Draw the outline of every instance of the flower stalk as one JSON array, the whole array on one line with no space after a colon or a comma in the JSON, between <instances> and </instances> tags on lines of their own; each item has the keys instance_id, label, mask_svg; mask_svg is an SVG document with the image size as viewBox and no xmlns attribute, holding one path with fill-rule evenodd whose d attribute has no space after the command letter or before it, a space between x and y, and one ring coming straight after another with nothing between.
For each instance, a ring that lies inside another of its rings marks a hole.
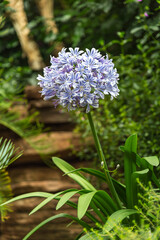
<instances>
[{"instance_id":1,"label":"flower stalk","mask_svg":"<svg viewBox=\"0 0 160 240\"><path fill-rule=\"evenodd\" d=\"M104 154L99 140L95 126L93 120L91 113L90 111L89 113L87 113L88 118L90 126L94 140L98 155L100 162L103 163L102 166L105 174L106 180L107 183L110 190L112 196L119 210L120 209L122 208L121 202L116 191L114 186L110 175L109 172L105 157L104 158Z\"/></svg>"}]
</instances>

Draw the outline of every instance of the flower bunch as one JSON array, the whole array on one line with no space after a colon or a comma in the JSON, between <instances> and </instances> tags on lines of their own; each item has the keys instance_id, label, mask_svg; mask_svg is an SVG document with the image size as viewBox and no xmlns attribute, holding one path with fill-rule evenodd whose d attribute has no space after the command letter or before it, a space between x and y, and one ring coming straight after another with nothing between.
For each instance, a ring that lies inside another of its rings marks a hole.
<instances>
[{"instance_id":1,"label":"flower bunch","mask_svg":"<svg viewBox=\"0 0 160 240\"><path fill-rule=\"evenodd\" d=\"M111 100L119 94L119 90L117 84L119 75L111 60L108 59L108 55L105 57L101 55L99 51L94 48L90 50L86 48L86 52L82 51L78 48L72 49L71 47L67 53L65 47L59 53L58 57L51 57L51 67L44 67L44 76L38 75L39 84L42 89L41 93L44 97L45 100L52 99L55 106L60 105L63 107L67 107L69 111L78 108L85 108L88 113L90 110L90 106L97 108L99 105L99 99L104 99L104 95L109 94L111 95Z\"/></svg>"}]
</instances>

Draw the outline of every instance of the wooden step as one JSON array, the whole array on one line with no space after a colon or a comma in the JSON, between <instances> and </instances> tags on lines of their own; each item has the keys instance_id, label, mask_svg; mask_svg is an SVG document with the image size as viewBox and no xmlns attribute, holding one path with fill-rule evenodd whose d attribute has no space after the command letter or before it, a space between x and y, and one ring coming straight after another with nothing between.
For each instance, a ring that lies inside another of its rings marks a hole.
<instances>
[{"instance_id":1,"label":"wooden step","mask_svg":"<svg viewBox=\"0 0 160 240\"><path fill-rule=\"evenodd\" d=\"M40 135L28 138L27 141L23 139L19 138L14 140L13 141L16 147L20 147L18 148L23 151L23 155L15 162L11 165L28 164L38 163L42 162L41 158L46 159L48 159L54 156L60 157L61 158L65 160L71 160L76 157L75 156L74 152L76 151L74 150L79 151L82 147L82 143L78 134L71 132L65 132L60 131L62 132L57 132L41 133Z\"/></svg>"},{"instance_id":2,"label":"wooden step","mask_svg":"<svg viewBox=\"0 0 160 240\"><path fill-rule=\"evenodd\" d=\"M76 210L66 205L63 206L61 210L56 211L57 200L53 200L47 204L37 212L30 216L28 215L30 211L40 203L45 198L30 198L23 200L19 200L11 204L14 211L10 213L9 218L6 222L2 224L1 229L1 240L20 240L31 230L42 221L54 215L61 213L67 213L72 215L77 216ZM52 169L45 166L30 166L23 167L9 168L9 174L12 180L12 188L15 196L25 193L30 192L37 191L41 191L53 193L61 191L70 188L76 188L79 186L66 176L61 176L64 174L57 168ZM72 221L65 218L61 218L53 221L47 224L37 231L30 239L33 240L61 240L65 238L66 240L70 240L74 239L76 235L81 232L82 228L78 225L74 224L69 227L66 226ZM75 196L71 199L75 202L77 202L77 196Z\"/></svg>"}]
</instances>

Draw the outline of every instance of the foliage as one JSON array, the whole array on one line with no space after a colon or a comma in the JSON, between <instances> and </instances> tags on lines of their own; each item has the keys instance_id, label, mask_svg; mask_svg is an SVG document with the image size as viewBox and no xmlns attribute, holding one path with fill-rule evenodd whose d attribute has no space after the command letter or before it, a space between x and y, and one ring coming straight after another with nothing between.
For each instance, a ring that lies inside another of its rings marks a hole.
<instances>
[{"instance_id":1,"label":"foliage","mask_svg":"<svg viewBox=\"0 0 160 240\"><path fill-rule=\"evenodd\" d=\"M46 33L46 29L43 18L40 15L34 1L24 0L24 8L26 12L29 24L28 25L31 31L33 38L38 44L43 57L48 66L49 59L48 55L52 55L53 50L57 41L59 42L63 42L65 47L74 47L78 46L82 49L95 47L97 49L113 41L115 42L119 40L116 32L126 32L125 41L127 44L125 47L128 52L135 52L135 41L130 42L130 38L132 38L131 30L135 25L135 17L138 11L138 8L141 7L141 14L142 16L148 5L152 12L152 9L157 6L155 0L149 0L139 3L135 0L128 1L108 0L99 0L101 1L91 0L87 1L81 0L62 0L54 2L54 19L60 32L55 36L52 32ZM11 80L23 85L30 84L36 84L35 78L36 80L35 72L28 68L26 59L23 56L18 38L10 20L7 16L7 9L8 11L7 1L3 1L0 6L0 15L7 17L4 25L0 34L0 61L3 68L2 78L3 77ZM117 44L111 47L109 52L115 55L120 55L120 49ZM149 18L156 20L153 14ZM105 53L105 48L102 52ZM154 29L154 23L152 25Z\"/></svg>"},{"instance_id":2,"label":"foliage","mask_svg":"<svg viewBox=\"0 0 160 240\"><path fill-rule=\"evenodd\" d=\"M22 91L22 87L18 85L16 81L11 80L13 75L9 75L9 71L6 79L1 78L6 67L4 62L0 64L0 124L8 128L14 132L18 135L26 139L31 145L35 147L35 146L28 138L29 136L37 134L41 131L41 127L38 122L34 126L32 122L36 119L37 113L22 118L18 112L14 109L15 105L21 104L26 105L27 103L21 93ZM12 192L10 184L11 181L7 171L6 170L7 167L18 158L21 156L21 152L17 153L17 150L14 146L10 139L8 142L6 138L4 141L0 137L0 203L5 202L12 197ZM8 218L8 212L11 211L11 207L7 205L0 207L1 221L3 221ZM0 28L5 24L5 18L0 18ZM3 5L7 2L3 1L0 5L1 6L0 11L4 10L3 9ZM11 61L13 62L14 57ZM2 33L0 30L0 34Z\"/></svg>"},{"instance_id":3,"label":"foliage","mask_svg":"<svg viewBox=\"0 0 160 240\"><path fill-rule=\"evenodd\" d=\"M20 70L20 66L18 71L15 67L11 68L10 67L10 62L12 66L14 60L15 60L13 56L11 58L7 59L6 58L7 62L5 62L4 57L0 64L0 124L10 129L20 136L27 139L29 136L37 134L41 131L42 127L38 122L37 119L37 112L34 114L30 114L30 116L22 117L20 115L14 107L20 105L26 106L27 102L22 94L22 86L21 84L17 84L17 80L20 76L21 79L22 77L21 73L19 76ZM0 11L1 15L6 9L7 11L7 1L3 1L3 3L0 3L1 9L0 7ZM5 24L6 20L3 16L0 19L0 37L3 32L1 28L3 28ZM16 72L16 76L9 73L8 68ZM32 124L33 120L36 121L36 124ZM6 74L2 74L5 72L6 70ZM15 78L16 79L13 79L13 75Z\"/></svg>"},{"instance_id":4,"label":"foliage","mask_svg":"<svg viewBox=\"0 0 160 240\"><path fill-rule=\"evenodd\" d=\"M28 83L32 84L35 83L35 75L32 71L27 64L26 59L22 58L22 54L20 44L15 32L15 31L7 14L7 10L11 10L8 6L8 1L2 1L2 3L0 3L0 34L0 78L4 79L8 79L8 80L12 86L14 85L18 85L22 87L23 87ZM11 90L14 91L14 88Z\"/></svg>"},{"instance_id":5,"label":"foliage","mask_svg":"<svg viewBox=\"0 0 160 240\"><path fill-rule=\"evenodd\" d=\"M98 121L97 126L101 141L105 147L105 155L112 165L116 155L117 162L121 161L122 155L116 151L118 145L125 142L126 137L135 132L139 132L139 138L142 154L158 154L159 150L158 140L160 135L159 128L160 123L159 120L159 79L160 73L159 68L160 62L159 58L160 40L159 27L160 23L159 0L148 0L139 2L135 0L117 1L119 0L101 0L97 2L96 0L83 1L79 0L67 0L55 1L54 16L59 32L56 36L51 33L46 34L46 31L43 18L39 14L37 8L33 1L24 0L24 5L27 15L30 29L35 41L39 44L41 52L47 64L49 61L48 55L52 54L54 47L54 43L50 45L54 40L63 42L66 47L71 46L73 47L78 46L82 49L95 47L100 50L103 54L107 51L113 60L120 75L120 94L118 100L111 103L107 101L102 101L102 109L97 111L95 117ZM27 65L26 59L22 58L22 54L19 42L14 29L8 17L3 22L0 34L0 78L7 79L15 86L36 83L36 74ZM84 115L75 113L79 129L84 132L84 138L88 134L87 123L83 121ZM2 1L0 8L0 15L6 16L7 8L7 1ZM82 157L90 150L86 147L85 152L81 153ZM95 154L90 152L89 156L96 159ZM150 149L146 148L146 143L150 145ZM143 14L146 12L150 15L147 17Z\"/></svg>"},{"instance_id":6,"label":"foliage","mask_svg":"<svg viewBox=\"0 0 160 240\"><path fill-rule=\"evenodd\" d=\"M12 81L11 82L9 77L7 81L1 78L1 74L4 70L0 68L0 124L10 129L16 133L20 136L27 139L30 135L38 133L41 127L37 128L38 124L33 127L32 121L37 113L33 115L23 118L12 108L16 105L15 104L26 103L20 94L21 89L16 82ZM10 179L7 171L6 170L7 167L18 158L21 156L21 152L17 153L18 148L16 150L14 146L10 139L8 142L6 138L4 141L0 137L0 203L5 202L12 197L12 192L10 184ZM0 207L1 217L2 222L7 218L7 214L12 208L7 205ZM5 24L5 19L1 17L0 22L0 28ZM4 2L0 4L1 8L5 2L5 0Z\"/></svg>"},{"instance_id":7,"label":"foliage","mask_svg":"<svg viewBox=\"0 0 160 240\"><path fill-rule=\"evenodd\" d=\"M21 137L26 139L27 142L28 140L30 144L32 144L28 137L40 133L42 128L42 127L41 123L40 125L37 118L38 112L36 112L27 116L27 115L24 117L20 116L20 113L18 113L15 107L20 105L26 106L27 102L22 94L20 94L21 90L21 88L16 85L12 85L9 80L0 79L0 124L10 129L14 132ZM33 125L33 121L35 122Z\"/></svg>"},{"instance_id":8,"label":"foliage","mask_svg":"<svg viewBox=\"0 0 160 240\"><path fill-rule=\"evenodd\" d=\"M13 198L12 190L10 185L11 181L7 171L3 169L1 169L0 172L0 204L4 203L5 202L11 198L12 196ZM5 206L0 206L0 214L1 220L2 222L6 220L8 217L8 213L12 211L12 210L11 206L7 205L3 205Z\"/></svg>"},{"instance_id":9,"label":"foliage","mask_svg":"<svg viewBox=\"0 0 160 240\"><path fill-rule=\"evenodd\" d=\"M54 194L39 192L25 194L12 199L6 203L8 203L28 197L41 197L45 199L29 213L33 214L53 199L58 200L57 209L66 204L77 209L77 218L67 214L55 215L45 220L32 230L24 239L28 239L35 231L48 222L60 217L67 217L77 222L89 232L94 228L99 231L103 230L103 225L109 229L111 224L111 233L114 235L119 233L125 235L124 230L136 238L141 232L137 226L140 225L146 229L141 217L144 213L150 221L155 219L151 211L149 217L145 207L141 212L143 202L142 197L145 191L140 188L137 182L138 177L145 187L150 179L155 187L160 188L159 178L158 180L153 168L158 167L159 161L157 157L139 157L145 155L151 155L159 152L159 106L160 101L159 92L160 60L158 54L160 47L160 36L159 31L160 23L159 0L154 1L152 0L143 1L129 0L124 1L108 0L98 2L94 0L84 1L63 0L56 2L55 9L55 19L59 29L59 33L56 37L52 33L46 34L42 18L35 14L37 12L34 5L31 11L27 11L30 22L29 25L32 34L41 47L42 54L46 60L48 55L52 51L55 45L49 46L50 40L63 41L66 47L70 46L74 47L78 45L81 49L94 47L98 48L101 47L101 52L108 52L114 60L117 69L121 77L120 84L121 93L117 101L101 101L102 107L95 111L95 118L98 122L97 126L105 151L105 159L119 162L122 155L117 150L117 146L124 143L126 136L135 132L139 132L140 144L140 155L137 154L137 135L132 135L121 149L124 156L124 173L125 183L118 182L112 178L111 180L121 202L121 206L117 204L117 199L113 197L115 191L112 191L112 198L106 191L97 189L79 172L84 172L94 176L108 183L108 170L104 165L104 161L101 162L104 172L87 168L75 169L70 165L62 160L57 158L53 158L54 163L66 174L73 179L80 185L81 189L70 189ZM0 76L3 79L7 79L17 86L28 82L27 77L29 76L32 82L34 74L27 66L26 60L21 61L21 54L20 45L17 39L14 29L7 18L6 29L1 31L0 38L1 69ZM84 132L84 136L88 135L89 130L83 113L76 113L77 123ZM114 218L130 226L130 228L119 226L114 227L107 217ZM7 94L3 99L2 113L9 114L7 105L9 101L5 101ZM69 199L75 194L79 194L78 203L74 203ZM33 4L31 1L25 1L25 9L29 10ZM6 11L6 0L1 6L0 10L3 15ZM138 230L132 231L133 223L133 219ZM81 219L85 216L88 218L90 223ZM17 91L17 87L12 87L11 91ZM156 230L150 227L151 233ZM157 223L157 230L160 227ZM146 195L146 199L151 198ZM117 228L122 228L122 232ZM4 91L4 85L1 90Z\"/></svg>"},{"instance_id":10,"label":"foliage","mask_svg":"<svg viewBox=\"0 0 160 240\"><path fill-rule=\"evenodd\" d=\"M160 84L159 80L160 76L160 61L158 53L160 49L160 36L159 32L160 22L160 14L158 10L159 2L156 6L156 1L151 7L147 1L140 2L128 1L127 7L136 5L137 13L136 18L131 26L129 32L124 31L118 32L119 40L115 39L102 47L100 51L106 51L115 54L113 48L118 48L121 52L120 56L112 56L120 77L119 87L120 89L120 94L117 99L111 102L107 100L101 102L102 108L95 111L95 118L97 122L97 126L101 141L104 147L105 155L109 162L113 165L113 161L122 164L122 155L116 151L118 146L125 141L126 136L138 131L141 148L140 149L142 155L158 154L159 150L160 123L159 118L159 106L160 100L159 93ZM76 111L77 127L77 131L83 132L84 139L89 133L89 129L87 120L82 113ZM143 15L147 8L149 16L148 18ZM95 159L96 157L91 151L88 155ZM129 50L129 45L132 45L132 49ZM86 147L85 154L89 151ZM82 158L85 152L81 152ZM150 148L145 147L149 144Z\"/></svg>"},{"instance_id":11,"label":"foliage","mask_svg":"<svg viewBox=\"0 0 160 240\"><path fill-rule=\"evenodd\" d=\"M21 152L17 153L18 149L15 149L14 145L13 144L10 140L8 142L6 138L3 142L3 138L0 138L0 203L1 205L4 201L5 202L12 197L12 191L10 185L10 179L8 175L8 173L5 169L13 162L19 158L22 154ZM1 220L3 221L7 218L8 212L12 211L11 210L11 207L7 205L3 205L5 206L0 206Z\"/></svg>"},{"instance_id":12,"label":"foliage","mask_svg":"<svg viewBox=\"0 0 160 240\"><path fill-rule=\"evenodd\" d=\"M127 217L127 223L131 227L133 219L138 225L140 220L140 210L142 207L142 198L145 188L142 190L136 180L140 179L144 186L148 186L148 178L160 191L160 184L154 172L154 168L160 164L158 158L154 156L141 158L137 153L137 136L132 134L126 141L125 145L120 148L124 154L124 171L125 185L112 179L114 186L122 203L123 207L119 206L115 201L112 194L112 198L106 191L97 189L79 172L85 172L96 177L101 180L107 183L105 170L104 172L87 168L76 169L66 162L56 157L52 158L53 162L66 174L80 185L80 189L69 189L53 194L41 192L36 192L24 194L7 201L6 204L22 199L30 197L41 197L45 198L42 202L33 209L30 213L31 214L35 213L53 199L59 200L56 209L60 208L65 204L77 209L77 217L74 217L68 214L59 214L51 217L45 220L24 237L25 240L46 223L59 217L68 217L77 222L89 232L93 227L100 230L104 224L104 229L111 230L115 227L115 217L116 219L116 225ZM78 203L75 203L70 200L75 194L79 196ZM89 220L89 222L85 220L81 220L85 215ZM150 218L154 217L150 210ZM108 216L111 216L108 221L107 222Z\"/></svg>"},{"instance_id":13,"label":"foliage","mask_svg":"<svg viewBox=\"0 0 160 240\"><path fill-rule=\"evenodd\" d=\"M99 233L98 231L93 229L92 232L88 233L83 237L82 236L81 240L93 240L91 239L99 240L103 240L107 239L108 240L113 239L111 240L116 240L117 238L121 240L127 240L129 235L129 239L145 240L148 239L148 240L152 240L153 239L158 240L160 236L160 195L158 191L151 186L147 188L140 182L139 183L140 187L144 193L144 195L140 194L140 206L138 209L140 216L141 221L141 225L139 225L135 223L131 226L128 227L127 224L123 224L119 222L119 223L114 225L114 228L110 231L106 230L106 226L105 224ZM111 219L109 218L108 222Z\"/></svg>"},{"instance_id":14,"label":"foliage","mask_svg":"<svg viewBox=\"0 0 160 240\"><path fill-rule=\"evenodd\" d=\"M18 158L23 154L20 151L17 155L16 153L18 149L15 150L15 148L12 142L11 141L10 139L8 142L6 138L3 142L3 138L0 138L0 169L2 169L6 168Z\"/></svg>"}]
</instances>

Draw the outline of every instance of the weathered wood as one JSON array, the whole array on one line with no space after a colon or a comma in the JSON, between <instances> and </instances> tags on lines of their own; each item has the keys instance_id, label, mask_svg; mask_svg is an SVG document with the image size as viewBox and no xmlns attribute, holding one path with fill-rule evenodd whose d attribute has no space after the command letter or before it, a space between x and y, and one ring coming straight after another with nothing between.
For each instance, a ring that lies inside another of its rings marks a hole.
<instances>
[{"instance_id":1,"label":"weathered wood","mask_svg":"<svg viewBox=\"0 0 160 240\"><path fill-rule=\"evenodd\" d=\"M52 108L41 108L41 109L39 108L35 110L39 110L39 121L46 124L66 124L71 122L70 115L66 113L64 113L60 111L59 111L52 106Z\"/></svg>"},{"instance_id":2,"label":"weathered wood","mask_svg":"<svg viewBox=\"0 0 160 240\"><path fill-rule=\"evenodd\" d=\"M75 125L74 124L71 119L70 114L66 112L64 112L58 108L55 108L52 101L44 101L41 96L40 93L41 88L40 88L36 86L27 86L25 89L25 95L28 101L28 110L33 112L34 111L38 111L39 113L39 120L40 122L52 127L55 123L56 125L54 129L55 131L57 126L59 130L58 124L59 126L60 124L61 131L66 130L68 131L73 129Z\"/></svg>"},{"instance_id":3,"label":"weathered wood","mask_svg":"<svg viewBox=\"0 0 160 240\"><path fill-rule=\"evenodd\" d=\"M18 147L23 151L23 155L14 163L15 165L26 164L37 163L41 163L41 157L45 158L45 159L50 157L51 156L56 156L66 159L64 160L68 160L69 158L73 159L74 156L72 152L73 148L79 150L82 145L80 141L79 135L76 134L71 132L60 132L42 133L37 136L31 137L27 140L31 143L30 144L28 143L24 140L19 138L14 140L13 141L16 147ZM35 148L32 147L33 144Z\"/></svg>"},{"instance_id":4,"label":"weathered wood","mask_svg":"<svg viewBox=\"0 0 160 240\"><path fill-rule=\"evenodd\" d=\"M24 93L26 97L29 101L35 99L42 99L40 91L41 91L41 88L38 86L31 86L29 85L25 87L24 92Z\"/></svg>"}]
</instances>

